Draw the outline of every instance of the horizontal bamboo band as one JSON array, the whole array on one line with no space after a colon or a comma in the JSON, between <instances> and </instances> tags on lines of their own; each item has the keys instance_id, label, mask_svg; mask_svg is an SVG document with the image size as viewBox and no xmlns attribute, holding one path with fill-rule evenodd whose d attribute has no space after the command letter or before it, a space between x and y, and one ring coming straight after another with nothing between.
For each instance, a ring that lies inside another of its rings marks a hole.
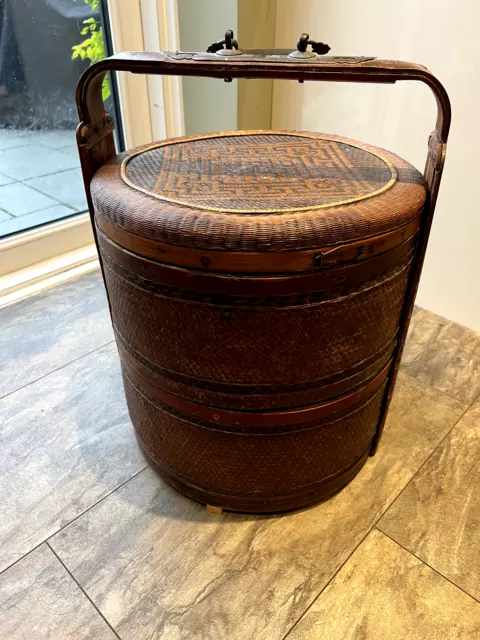
<instances>
[{"instance_id":1,"label":"horizontal bamboo band","mask_svg":"<svg viewBox=\"0 0 480 640\"><path fill-rule=\"evenodd\" d=\"M321 270L322 268L338 266L351 262L355 264L387 252L413 237L418 230L419 220L415 219L406 225L385 234L353 243L332 247L327 247L302 251L268 252L259 253L249 252L206 251L161 243L131 233L112 223L100 214L95 216L99 237L103 234L104 240L112 241L121 247L135 254L171 265L175 265L206 271L222 271L228 273L276 273Z\"/></svg>"},{"instance_id":2,"label":"horizontal bamboo band","mask_svg":"<svg viewBox=\"0 0 480 640\"><path fill-rule=\"evenodd\" d=\"M323 418L337 412L345 410L366 398L377 390L386 378L391 365L391 361L371 380L365 385L346 395L334 400L311 406L288 410L246 412L242 411L232 411L191 402L169 393L152 384L130 367L126 361L122 359L122 365L127 378L154 397L170 407L195 418L219 424L228 424L249 427L275 427L283 425L293 425Z\"/></svg>"},{"instance_id":3,"label":"horizontal bamboo band","mask_svg":"<svg viewBox=\"0 0 480 640\"><path fill-rule=\"evenodd\" d=\"M118 350L122 360L140 376L148 380L155 386L162 390L187 400L230 410L251 411L259 410L264 411L303 406L325 402L347 393L372 379L385 365L391 358L396 343L395 336L386 346L369 358L357 363L349 369L340 371L326 377L296 383L254 384L231 384L210 380L200 379L167 370L152 362L129 345L114 326Z\"/></svg>"}]
</instances>

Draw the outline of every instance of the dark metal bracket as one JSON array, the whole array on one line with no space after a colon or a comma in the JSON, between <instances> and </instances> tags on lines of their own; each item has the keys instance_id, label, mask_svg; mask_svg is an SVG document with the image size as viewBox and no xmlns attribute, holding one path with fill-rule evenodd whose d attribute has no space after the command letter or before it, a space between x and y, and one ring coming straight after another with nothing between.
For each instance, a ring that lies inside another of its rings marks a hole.
<instances>
[{"instance_id":1,"label":"dark metal bracket","mask_svg":"<svg viewBox=\"0 0 480 640\"><path fill-rule=\"evenodd\" d=\"M307 52L307 48L310 44L313 54L324 55L328 53L331 48L329 45L322 42L318 42L311 40L309 34L303 32L297 42L297 51L301 53Z\"/></svg>"},{"instance_id":2,"label":"dark metal bracket","mask_svg":"<svg viewBox=\"0 0 480 640\"><path fill-rule=\"evenodd\" d=\"M80 135L83 140L82 146L90 149L97 145L98 142L114 131L115 125L112 117L110 114L106 113L104 117L92 125L84 124L80 130Z\"/></svg>"},{"instance_id":3,"label":"dark metal bracket","mask_svg":"<svg viewBox=\"0 0 480 640\"><path fill-rule=\"evenodd\" d=\"M227 56L240 55L243 53L239 48L238 41L234 39L234 34L232 30L226 30L224 39L213 43L207 48L207 53L215 53L222 56Z\"/></svg>"}]
</instances>

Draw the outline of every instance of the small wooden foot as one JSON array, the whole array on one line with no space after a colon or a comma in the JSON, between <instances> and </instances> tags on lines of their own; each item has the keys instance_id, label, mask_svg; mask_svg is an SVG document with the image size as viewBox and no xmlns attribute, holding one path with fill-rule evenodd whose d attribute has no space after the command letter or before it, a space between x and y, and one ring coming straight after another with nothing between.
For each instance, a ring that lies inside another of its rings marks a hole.
<instances>
[{"instance_id":1,"label":"small wooden foot","mask_svg":"<svg viewBox=\"0 0 480 640\"><path fill-rule=\"evenodd\" d=\"M220 507L206 504L206 509L209 513L221 515L223 513L223 509Z\"/></svg>"}]
</instances>

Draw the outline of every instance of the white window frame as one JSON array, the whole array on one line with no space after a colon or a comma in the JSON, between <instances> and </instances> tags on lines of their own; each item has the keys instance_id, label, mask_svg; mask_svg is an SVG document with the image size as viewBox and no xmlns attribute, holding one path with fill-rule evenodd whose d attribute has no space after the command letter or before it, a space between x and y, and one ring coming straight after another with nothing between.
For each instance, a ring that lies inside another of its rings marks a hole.
<instances>
[{"instance_id":1,"label":"white window frame","mask_svg":"<svg viewBox=\"0 0 480 640\"><path fill-rule=\"evenodd\" d=\"M38 229L28 230L15 236L0 241L0 308L66 279L99 267L90 224L89 213L85 213L66 220L55 222ZM184 134L182 87L180 78L126 74L118 74L120 105L126 148L134 147L151 141ZM177 0L108 0L109 15L114 51L179 50L178 17Z\"/></svg>"}]
</instances>

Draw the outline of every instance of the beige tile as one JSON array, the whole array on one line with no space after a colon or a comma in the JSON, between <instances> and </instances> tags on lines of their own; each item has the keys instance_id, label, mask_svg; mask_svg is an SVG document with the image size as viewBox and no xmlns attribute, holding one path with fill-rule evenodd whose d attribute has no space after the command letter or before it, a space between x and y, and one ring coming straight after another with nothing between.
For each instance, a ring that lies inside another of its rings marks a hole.
<instances>
[{"instance_id":1,"label":"beige tile","mask_svg":"<svg viewBox=\"0 0 480 640\"><path fill-rule=\"evenodd\" d=\"M472 403L480 393L480 333L454 323L423 309L416 308L412 318L401 367L404 372L468 404Z\"/></svg>"},{"instance_id":2,"label":"beige tile","mask_svg":"<svg viewBox=\"0 0 480 640\"><path fill-rule=\"evenodd\" d=\"M379 523L380 528L434 568L480 601L480 402L477 401L469 410Z\"/></svg>"},{"instance_id":3,"label":"beige tile","mask_svg":"<svg viewBox=\"0 0 480 640\"><path fill-rule=\"evenodd\" d=\"M130 640L174 640L183 639L275 640L281 638L302 614L416 470L465 409L465 405L401 374L385 433L378 453L344 491L329 502L304 512L273 518L226 514L217 517L170 489L150 470L144 471L51 539L51 544L122 638Z\"/></svg>"},{"instance_id":4,"label":"beige tile","mask_svg":"<svg viewBox=\"0 0 480 640\"><path fill-rule=\"evenodd\" d=\"M5 640L114 640L115 635L45 544L0 575L0 637Z\"/></svg>"},{"instance_id":5,"label":"beige tile","mask_svg":"<svg viewBox=\"0 0 480 640\"><path fill-rule=\"evenodd\" d=\"M471 598L381 533L373 530L289 635L287 640L461 640L480 638L480 604Z\"/></svg>"},{"instance_id":6,"label":"beige tile","mask_svg":"<svg viewBox=\"0 0 480 640\"><path fill-rule=\"evenodd\" d=\"M108 345L0 400L1 449L0 462L0 570L10 565L143 468L146 463L139 451L127 411L115 345Z\"/></svg>"}]
</instances>

